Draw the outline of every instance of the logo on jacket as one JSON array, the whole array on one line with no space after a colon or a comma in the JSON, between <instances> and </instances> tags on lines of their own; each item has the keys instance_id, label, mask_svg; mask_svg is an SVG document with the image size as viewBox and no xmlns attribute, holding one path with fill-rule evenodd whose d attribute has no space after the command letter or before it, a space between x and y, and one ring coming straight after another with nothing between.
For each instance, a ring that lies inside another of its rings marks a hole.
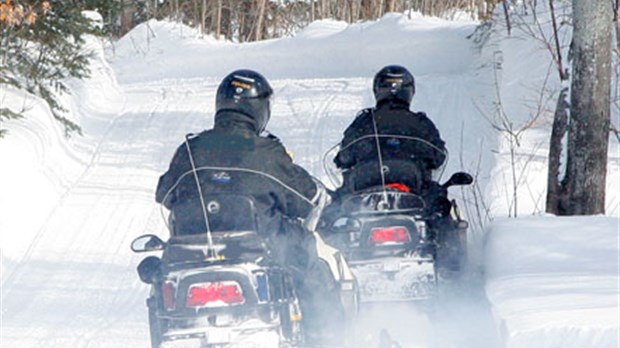
<instances>
[{"instance_id":1,"label":"logo on jacket","mask_svg":"<svg viewBox=\"0 0 620 348\"><path fill-rule=\"evenodd\" d=\"M228 172L222 171L223 172L218 172L214 173L211 177L211 181L222 183L230 183L232 179L231 178L230 174Z\"/></svg>"}]
</instances>

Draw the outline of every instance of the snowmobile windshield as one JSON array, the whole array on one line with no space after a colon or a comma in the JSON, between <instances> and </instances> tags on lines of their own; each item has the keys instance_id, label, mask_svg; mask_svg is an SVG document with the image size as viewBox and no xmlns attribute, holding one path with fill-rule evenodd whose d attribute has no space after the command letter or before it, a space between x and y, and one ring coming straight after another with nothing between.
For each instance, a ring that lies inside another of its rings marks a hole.
<instances>
[{"instance_id":1,"label":"snowmobile windshield","mask_svg":"<svg viewBox=\"0 0 620 348\"><path fill-rule=\"evenodd\" d=\"M184 234L200 234L209 231L216 232L239 231L258 231L260 227L261 211L257 208L253 191L266 192L265 187L283 188L292 195L297 197L314 209L319 203L309 199L296 190L277 178L267 173L245 168L206 166L201 166L187 172L180 176L172 187L167 192L162 201L173 200L175 208L168 220L168 227L172 235L179 225L180 220L195 219L195 223L186 223L184 229L192 229ZM162 215L166 221L165 215L162 203ZM319 181L315 180L317 186L321 185Z\"/></svg>"},{"instance_id":2,"label":"snowmobile windshield","mask_svg":"<svg viewBox=\"0 0 620 348\"><path fill-rule=\"evenodd\" d=\"M337 188L342 186L343 182L342 170L338 169L334 163L334 159L340 152L355 152L355 158L363 158L367 161L380 162L397 161L415 163L421 163L430 158L445 158L441 166L436 169L432 170L432 181L439 181L444 171L449 155L447 151L442 149L422 138L395 134L369 134L364 136L360 137L341 148L340 144L336 144L327 151L323 157L323 166L326 174L333 189ZM377 152L377 147L381 150Z\"/></svg>"}]
</instances>

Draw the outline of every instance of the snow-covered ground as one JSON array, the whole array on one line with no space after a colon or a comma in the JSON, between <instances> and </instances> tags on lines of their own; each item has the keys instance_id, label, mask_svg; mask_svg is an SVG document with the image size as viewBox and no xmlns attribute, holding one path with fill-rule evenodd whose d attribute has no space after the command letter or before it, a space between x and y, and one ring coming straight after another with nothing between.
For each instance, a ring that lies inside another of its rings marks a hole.
<instances>
[{"instance_id":1,"label":"snow-covered ground","mask_svg":"<svg viewBox=\"0 0 620 348\"><path fill-rule=\"evenodd\" d=\"M377 22L350 25L332 21L315 22L294 37L242 45L200 38L192 29L168 22L142 24L111 47L91 39L90 46L96 52L89 81L71 81L73 94L64 98L74 120L82 126L85 135L66 139L42 102L14 91L0 88L0 104L17 110L28 106L28 118L3 124L11 133L0 141L0 231L1 289L0 347L148 347L145 302L149 288L138 280L134 269L142 256L131 254L128 243L138 235L149 232L167 236L159 208L154 201L154 186L185 134L212 127L215 89L222 77L235 68L254 68L271 80L276 95L269 130L280 137L299 163L328 184L322 168L322 156L336 141L359 109L372 105L371 82L374 73L386 64L403 64L416 76L417 90L412 109L426 111L437 125L451 154L444 179L452 172L465 169L476 176L475 190L452 189L471 225L471 281L462 288L450 291L434 315L426 315L415 307L399 305L365 309L359 324L361 346L376 347L383 328L403 347L618 347L620 326L619 281L620 150L616 139L611 137L608 166L607 217L558 218L540 214L543 210L550 117L548 110L522 134L517 152L518 202L513 201L509 142L504 133L493 129L498 101L518 128L537 113L542 87L551 96L557 95L560 87L548 54L540 42L515 30L509 38L500 23L487 33L474 22L431 18L414 15L389 14ZM544 97L544 111L556 105L554 97ZM517 203L518 219L508 219ZM617 111L613 121L619 125Z\"/></svg>"},{"instance_id":2,"label":"snow-covered ground","mask_svg":"<svg viewBox=\"0 0 620 348\"><path fill-rule=\"evenodd\" d=\"M505 220L495 223L489 232L486 267L487 275L486 290L501 334L506 347L618 347L619 295L618 284L618 246L620 241L618 233L618 219L609 217L583 217L561 218L545 216L513 220Z\"/></svg>"}]
</instances>

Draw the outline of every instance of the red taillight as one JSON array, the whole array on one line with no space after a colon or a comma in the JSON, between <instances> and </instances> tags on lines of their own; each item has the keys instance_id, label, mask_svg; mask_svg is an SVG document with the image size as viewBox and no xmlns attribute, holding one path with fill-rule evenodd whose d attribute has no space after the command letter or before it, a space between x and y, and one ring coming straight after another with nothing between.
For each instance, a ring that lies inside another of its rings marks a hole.
<instances>
[{"instance_id":1,"label":"red taillight","mask_svg":"<svg viewBox=\"0 0 620 348\"><path fill-rule=\"evenodd\" d=\"M165 309L168 310L173 310L175 307L175 296L176 288L174 283L170 281L165 281L162 285L162 289L163 304Z\"/></svg>"},{"instance_id":2,"label":"red taillight","mask_svg":"<svg viewBox=\"0 0 620 348\"><path fill-rule=\"evenodd\" d=\"M245 300L242 289L237 281L222 281L220 282L211 282L199 283L191 285L188 291L186 303L186 307L219 307L223 306L243 304Z\"/></svg>"},{"instance_id":3,"label":"red taillight","mask_svg":"<svg viewBox=\"0 0 620 348\"><path fill-rule=\"evenodd\" d=\"M400 227L384 227L376 228L372 229L369 239L369 243L375 245L380 244L403 243L407 243L411 242L411 238L408 229L405 227L398 226Z\"/></svg>"}]
</instances>

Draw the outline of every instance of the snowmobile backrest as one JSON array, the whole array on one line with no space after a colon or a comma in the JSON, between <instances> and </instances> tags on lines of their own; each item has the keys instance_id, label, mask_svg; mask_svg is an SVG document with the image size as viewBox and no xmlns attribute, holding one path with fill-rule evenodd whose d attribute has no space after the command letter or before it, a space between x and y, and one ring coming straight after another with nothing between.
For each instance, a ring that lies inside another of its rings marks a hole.
<instances>
[{"instance_id":1,"label":"snowmobile backrest","mask_svg":"<svg viewBox=\"0 0 620 348\"><path fill-rule=\"evenodd\" d=\"M189 200L176 205L173 210L170 218L170 222L173 236L178 236L199 234L206 233L208 228L213 232L258 231L258 222L257 211L254 200L250 196L238 194L206 194L203 199L208 220L209 221L205 221L204 213L201 202L194 200Z\"/></svg>"},{"instance_id":2,"label":"snowmobile backrest","mask_svg":"<svg viewBox=\"0 0 620 348\"><path fill-rule=\"evenodd\" d=\"M382 148L396 148L402 146L403 143L415 144L419 148L428 151L437 153L447 157L448 155L447 151L436 146L428 141L428 140L417 137L397 134L367 134L356 139L339 150L342 151L352 146L361 142L375 141L378 139Z\"/></svg>"},{"instance_id":3,"label":"snowmobile backrest","mask_svg":"<svg viewBox=\"0 0 620 348\"><path fill-rule=\"evenodd\" d=\"M366 192L370 189L376 190L375 186L381 186L384 179L386 184L394 184L398 183L406 185L411 193L416 193L421 192L425 182L431 179L430 172L425 169L425 163L416 160L390 159L385 159L380 166L378 161L373 160L363 161L355 165L345 177L344 186L353 192L357 193Z\"/></svg>"},{"instance_id":4,"label":"snowmobile backrest","mask_svg":"<svg viewBox=\"0 0 620 348\"><path fill-rule=\"evenodd\" d=\"M244 192L250 197L255 187L262 187L261 192L264 192L264 185L274 186L278 186L304 201L314 208L317 204L278 178L270 174L249 168L233 167L207 166L201 166L186 172L179 176L176 182L166 193L162 199L162 202L169 202L171 206L177 205L179 201L193 200L198 199L201 193L203 195L212 193L216 194ZM200 181L200 185L195 184Z\"/></svg>"},{"instance_id":5,"label":"snowmobile backrest","mask_svg":"<svg viewBox=\"0 0 620 348\"><path fill-rule=\"evenodd\" d=\"M363 214L381 214L392 213L421 214L426 207L425 202L420 196L415 194L396 191L384 191L381 187L380 190L374 190L351 195L345 198L342 205L344 211L348 212L352 216Z\"/></svg>"},{"instance_id":6,"label":"snowmobile backrest","mask_svg":"<svg viewBox=\"0 0 620 348\"><path fill-rule=\"evenodd\" d=\"M335 168L333 161L337 154L347 150L354 146L358 147L364 143L367 151L370 151L367 156L361 156L369 160L373 159L378 161L376 150L377 141L387 156L383 157L384 162L390 158L395 157L387 155L402 147L406 147L410 150L402 153L410 154L412 149L416 149L415 153L422 154L426 153L445 157L444 164L438 168L432 171L433 180L438 180L442 177L449 155L447 150L439 148L428 141L418 137L396 134L367 134L360 137L342 147L338 143L331 147L323 156L323 168L333 186L337 187L343 185L343 178L341 178L341 171ZM397 156L393 159L417 160L414 158ZM421 161L428 157L422 156L416 159Z\"/></svg>"},{"instance_id":7,"label":"snowmobile backrest","mask_svg":"<svg viewBox=\"0 0 620 348\"><path fill-rule=\"evenodd\" d=\"M233 231L258 231L258 222L257 211L253 197L237 194L210 194L205 196L205 203L208 214L210 227L212 232Z\"/></svg>"}]
</instances>

